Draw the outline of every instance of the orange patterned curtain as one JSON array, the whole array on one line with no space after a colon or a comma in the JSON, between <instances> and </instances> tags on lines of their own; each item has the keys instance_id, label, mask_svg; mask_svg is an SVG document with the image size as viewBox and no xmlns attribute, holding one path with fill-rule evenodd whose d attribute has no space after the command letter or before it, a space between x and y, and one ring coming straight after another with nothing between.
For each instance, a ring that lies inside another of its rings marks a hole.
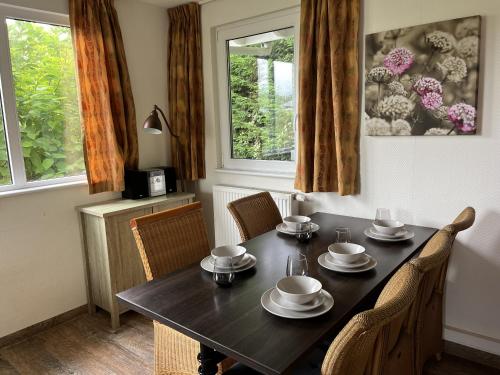
<instances>
[{"instance_id":1,"label":"orange patterned curtain","mask_svg":"<svg viewBox=\"0 0 500 375\"><path fill-rule=\"evenodd\" d=\"M169 114L174 132L179 135L179 144L172 139L171 145L173 160L178 167L180 179L195 180L205 177L205 157L203 84L201 38L200 7L196 2L168 9L169 21L169 79L168 83L169 105ZM180 156L181 162L177 161L177 147L180 147Z\"/></svg>"},{"instance_id":2,"label":"orange patterned curtain","mask_svg":"<svg viewBox=\"0 0 500 375\"><path fill-rule=\"evenodd\" d=\"M355 194L358 190L359 130L360 115L359 108L359 58L358 54L359 0L302 0L301 6L299 72L298 131L299 144L295 188L305 192L337 192L341 195Z\"/></svg>"},{"instance_id":3,"label":"orange patterned curtain","mask_svg":"<svg viewBox=\"0 0 500 375\"><path fill-rule=\"evenodd\" d=\"M124 187L124 168L138 168L138 146L135 109L120 28L117 15L113 5L113 0L69 0L70 21L77 65L81 114L84 139L84 153L90 194L108 191L122 191Z\"/></svg>"}]
</instances>

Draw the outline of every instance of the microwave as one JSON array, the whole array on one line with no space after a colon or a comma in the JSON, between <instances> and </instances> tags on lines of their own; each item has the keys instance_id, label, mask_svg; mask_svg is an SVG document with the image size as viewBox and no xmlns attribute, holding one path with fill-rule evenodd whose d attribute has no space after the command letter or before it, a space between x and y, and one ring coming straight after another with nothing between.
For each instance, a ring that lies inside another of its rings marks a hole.
<instances>
[{"instance_id":1,"label":"microwave","mask_svg":"<svg viewBox=\"0 0 500 375\"><path fill-rule=\"evenodd\" d=\"M133 170L125 170L125 189L122 193L122 197L128 199L138 199L163 195L167 193L165 177L165 170L161 168L149 168L151 169Z\"/></svg>"}]
</instances>

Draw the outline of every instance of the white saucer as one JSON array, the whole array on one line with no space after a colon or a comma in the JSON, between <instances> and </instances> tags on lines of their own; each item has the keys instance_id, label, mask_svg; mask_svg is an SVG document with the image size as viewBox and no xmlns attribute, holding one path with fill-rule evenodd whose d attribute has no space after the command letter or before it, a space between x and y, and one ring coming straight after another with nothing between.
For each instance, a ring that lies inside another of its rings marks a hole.
<instances>
[{"instance_id":1,"label":"white saucer","mask_svg":"<svg viewBox=\"0 0 500 375\"><path fill-rule=\"evenodd\" d=\"M254 267L256 265L257 261L256 257L254 255L250 254L247 253L250 259L246 265L244 266L238 267L234 269L235 273L244 271ZM213 273L214 269L214 264L209 260L213 257L210 255L206 257L200 262L200 266L205 270L209 272ZM225 272L220 272L223 273L229 273L229 271Z\"/></svg>"},{"instance_id":2,"label":"white saucer","mask_svg":"<svg viewBox=\"0 0 500 375\"><path fill-rule=\"evenodd\" d=\"M271 300L270 296L274 288L272 288L263 293L261 300L261 304L265 310L274 315L279 316L284 318L297 319L305 319L315 317L323 314L329 311L333 307L334 303L333 296L325 290L321 291L324 295L325 299L323 304L312 310L306 311L295 311L282 308L277 305Z\"/></svg>"},{"instance_id":3,"label":"white saucer","mask_svg":"<svg viewBox=\"0 0 500 375\"><path fill-rule=\"evenodd\" d=\"M296 235L301 233L303 232L297 231L299 232L294 232L287 229L287 227L285 223L281 223L276 226L276 230L281 233L289 235ZM313 232L313 233L319 230L320 228L319 224L311 223L311 232Z\"/></svg>"},{"instance_id":4,"label":"white saucer","mask_svg":"<svg viewBox=\"0 0 500 375\"><path fill-rule=\"evenodd\" d=\"M288 310L297 311L307 311L312 310L320 306L325 301L325 296L322 290L316 298L309 302L305 304L299 304L290 302L283 298L276 288L273 288L270 294L271 301L281 308Z\"/></svg>"},{"instance_id":5,"label":"white saucer","mask_svg":"<svg viewBox=\"0 0 500 375\"><path fill-rule=\"evenodd\" d=\"M403 237L408 233L407 229L404 229L392 235L378 232L375 228L371 227L369 229L371 234L384 238L394 239Z\"/></svg>"},{"instance_id":6,"label":"white saucer","mask_svg":"<svg viewBox=\"0 0 500 375\"><path fill-rule=\"evenodd\" d=\"M369 262L363 266L355 268L349 268L342 266L338 266L326 260L326 256L330 253L322 253L318 258L318 263L323 267L330 270L343 273L356 273L365 272L370 270L376 267L377 263L376 259L367 254L365 255L369 258Z\"/></svg>"},{"instance_id":7,"label":"white saucer","mask_svg":"<svg viewBox=\"0 0 500 375\"><path fill-rule=\"evenodd\" d=\"M335 266L346 268L358 268L364 266L369 262L371 258L366 254L363 254L363 258L358 262L354 263L350 263L340 262L333 257L330 253L325 253L327 254L325 258L326 262L327 262Z\"/></svg>"},{"instance_id":8,"label":"white saucer","mask_svg":"<svg viewBox=\"0 0 500 375\"><path fill-rule=\"evenodd\" d=\"M234 265L233 266L234 269L238 269L248 264L252 259L248 253L245 253L243 258L241 261ZM215 259L211 256L209 259L209 263L213 266L214 266ZM227 267L220 267L223 268L229 268Z\"/></svg>"},{"instance_id":9,"label":"white saucer","mask_svg":"<svg viewBox=\"0 0 500 375\"><path fill-rule=\"evenodd\" d=\"M404 236L395 238L391 238L383 237L377 234L372 233L370 229L371 228L366 228L364 232L366 236L376 240L388 242L395 242L407 240L413 238L415 235L413 231L407 230L406 234Z\"/></svg>"}]
</instances>

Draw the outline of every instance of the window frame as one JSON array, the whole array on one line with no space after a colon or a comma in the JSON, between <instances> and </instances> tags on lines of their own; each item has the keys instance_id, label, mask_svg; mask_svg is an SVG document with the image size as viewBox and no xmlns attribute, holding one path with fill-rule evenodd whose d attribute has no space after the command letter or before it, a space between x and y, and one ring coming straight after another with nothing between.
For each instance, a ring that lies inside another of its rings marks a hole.
<instances>
[{"instance_id":1,"label":"window frame","mask_svg":"<svg viewBox=\"0 0 500 375\"><path fill-rule=\"evenodd\" d=\"M48 186L71 184L72 185L78 182L85 183L87 180L85 171L82 175L69 176L31 182L27 180L21 140L17 109L11 62L9 41L8 34L7 19L10 18L26 21L49 24L57 26L70 27L69 19L68 15L4 4L0 4L0 88L4 122L5 138L7 145L11 176L11 184L7 185L0 185L0 193L21 190L28 190L34 188L39 189Z\"/></svg>"},{"instance_id":2,"label":"window frame","mask_svg":"<svg viewBox=\"0 0 500 375\"><path fill-rule=\"evenodd\" d=\"M300 16L300 7L294 7L285 10L237 22L216 28L217 79L218 83L219 112L220 148L219 152L220 160L220 167L223 169L253 172L261 172L280 175L295 175L297 152L297 124L298 72L299 32ZM237 159L232 158L232 138L229 75L228 40L294 27L294 89L295 93L294 108L295 149L292 161Z\"/></svg>"}]
</instances>

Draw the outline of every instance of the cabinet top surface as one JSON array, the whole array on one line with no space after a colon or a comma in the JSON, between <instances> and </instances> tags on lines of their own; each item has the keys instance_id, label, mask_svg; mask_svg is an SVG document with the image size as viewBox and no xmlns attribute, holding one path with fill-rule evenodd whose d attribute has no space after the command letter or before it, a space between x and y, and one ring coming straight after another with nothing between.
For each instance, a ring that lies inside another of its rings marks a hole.
<instances>
[{"instance_id":1,"label":"cabinet top surface","mask_svg":"<svg viewBox=\"0 0 500 375\"><path fill-rule=\"evenodd\" d=\"M152 197L135 200L127 199L120 199L102 202L97 204L76 207L77 211L87 214L103 217L109 215L116 214L130 210L150 207L161 204L173 203L181 200L194 199L195 195L192 193L177 192L179 193L174 193L156 197Z\"/></svg>"}]
</instances>

